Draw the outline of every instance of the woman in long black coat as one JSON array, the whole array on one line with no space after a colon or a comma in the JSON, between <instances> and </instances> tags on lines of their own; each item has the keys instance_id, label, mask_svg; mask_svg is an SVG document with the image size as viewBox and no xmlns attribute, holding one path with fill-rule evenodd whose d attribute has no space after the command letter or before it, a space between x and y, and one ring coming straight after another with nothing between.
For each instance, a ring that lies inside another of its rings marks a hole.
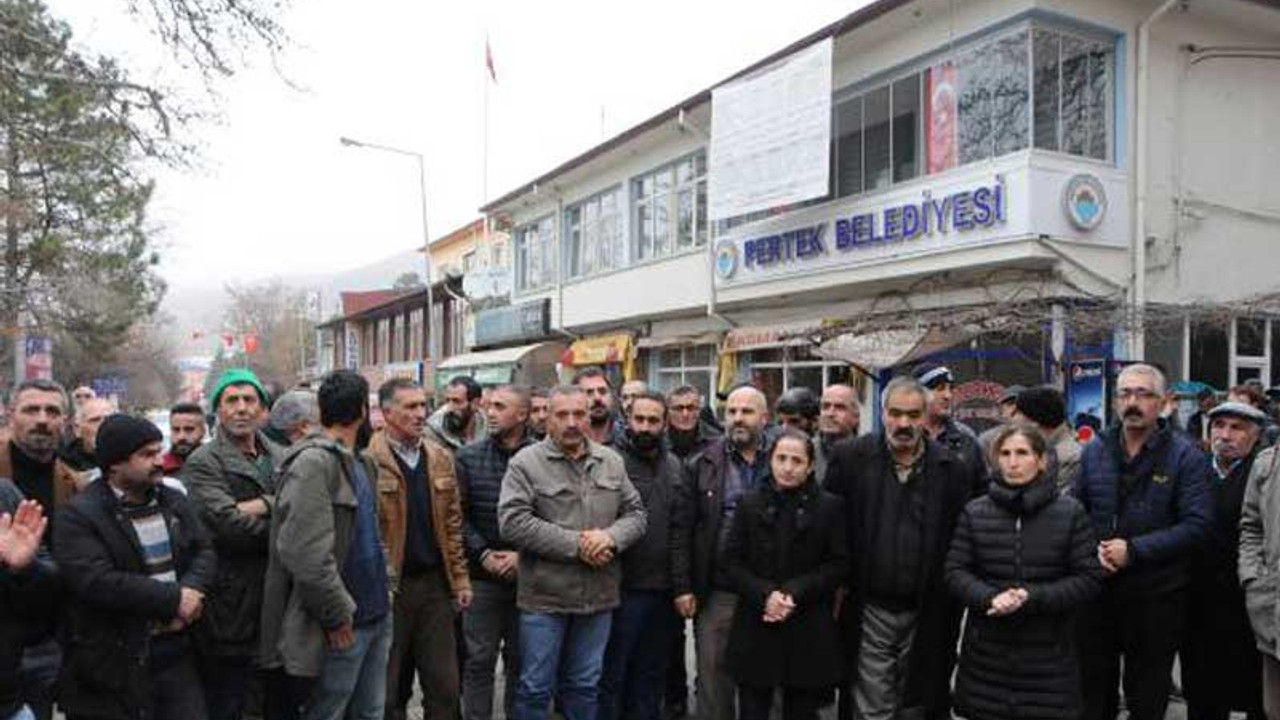
<instances>
[{"instance_id":1,"label":"woman in long black coat","mask_svg":"<svg viewBox=\"0 0 1280 720\"><path fill-rule=\"evenodd\" d=\"M998 434L992 445L992 458L998 471L986 495L970 502L960 516L947 561L947 586L968 610L955 693L956 714L976 720L1072 719L1081 715L1080 672L1073 630L1074 612L1102 591L1103 572L1097 557L1096 540L1084 508L1074 499L1059 495L1055 480L1047 471L1046 441L1036 428L1013 424Z\"/></svg>"},{"instance_id":2,"label":"woman in long black coat","mask_svg":"<svg viewBox=\"0 0 1280 720\"><path fill-rule=\"evenodd\" d=\"M744 497L738 504L728 537L725 560L729 582L739 599L728 641L727 660L729 670L739 685L740 720L764 720L769 717L774 689L782 688L784 720L812 720L844 675L843 654L834 616L835 593L848 574L843 501L822 491L812 477L814 449L808 436L797 430L784 430L774 443L770 458L771 474L758 490Z\"/></svg>"}]
</instances>

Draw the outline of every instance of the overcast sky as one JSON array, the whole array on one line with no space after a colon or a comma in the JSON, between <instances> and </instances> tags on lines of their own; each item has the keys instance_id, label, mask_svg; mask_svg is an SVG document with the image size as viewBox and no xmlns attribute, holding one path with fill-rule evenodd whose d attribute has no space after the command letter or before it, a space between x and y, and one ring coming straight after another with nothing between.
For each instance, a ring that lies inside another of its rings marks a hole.
<instances>
[{"instance_id":1,"label":"overcast sky","mask_svg":"<svg viewBox=\"0 0 1280 720\"><path fill-rule=\"evenodd\" d=\"M290 89L259 56L253 67L220 86L222 123L197 129L204 167L194 171L160 171L152 214L165 249L162 273L175 286L213 286L279 275L329 273L354 268L422 243L417 166L412 159L339 146L340 135L420 151L427 157L429 224L433 239L474 219L483 200L484 42L489 37L499 82L489 87L489 199L497 196L863 5L870 0L737 1L715 0L652 0L642 3L566 1L544 2L482 0L470 2L296 0L283 21L296 43L283 57L284 72L305 90ZM127 0L48 0L53 13L70 21L81 47L122 57L138 78L171 78L152 40L122 12Z\"/></svg>"}]
</instances>

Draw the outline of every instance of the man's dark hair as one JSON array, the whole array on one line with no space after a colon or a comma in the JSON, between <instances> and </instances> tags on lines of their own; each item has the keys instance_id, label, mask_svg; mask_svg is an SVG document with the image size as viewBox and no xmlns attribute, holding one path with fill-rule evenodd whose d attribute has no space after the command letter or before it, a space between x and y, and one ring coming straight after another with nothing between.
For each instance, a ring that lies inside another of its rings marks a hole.
<instances>
[{"instance_id":1,"label":"man's dark hair","mask_svg":"<svg viewBox=\"0 0 1280 720\"><path fill-rule=\"evenodd\" d=\"M661 393L656 391L648 390L634 396L632 407L634 409L636 401L646 400L658 403L661 406L664 416L667 410L667 402L666 397Z\"/></svg>"},{"instance_id":2,"label":"man's dark hair","mask_svg":"<svg viewBox=\"0 0 1280 720\"><path fill-rule=\"evenodd\" d=\"M379 387L378 394L378 400L380 407L385 408L391 405L396 393L402 390L414 390L421 389L420 384L410 378L396 377L386 381Z\"/></svg>"},{"instance_id":3,"label":"man's dark hair","mask_svg":"<svg viewBox=\"0 0 1280 720\"><path fill-rule=\"evenodd\" d=\"M578 371L574 376L571 383L576 386L580 385L583 380L588 378L597 377L602 378L608 388L612 391L613 387L607 374L599 367L595 366L591 366Z\"/></svg>"},{"instance_id":4,"label":"man's dark hair","mask_svg":"<svg viewBox=\"0 0 1280 720\"><path fill-rule=\"evenodd\" d=\"M184 415L182 414L198 415L204 418L204 412L199 404L188 402L182 402L172 406L169 411L170 415Z\"/></svg>"},{"instance_id":5,"label":"man's dark hair","mask_svg":"<svg viewBox=\"0 0 1280 720\"><path fill-rule=\"evenodd\" d=\"M36 378L24 380L15 387L10 395L10 405L14 404L22 393L31 390L43 392L57 392L61 397L61 401L64 413L68 407L68 399L66 389L60 384L54 381L45 379Z\"/></svg>"},{"instance_id":6,"label":"man's dark hair","mask_svg":"<svg viewBox=\"0 0 1280 720\"><path fill-rule=\"evenodd\" d=\"M1030 421L1047 428L1055 428L1067 421L1066 404L1062 393L1055 388L1046 386L1038 386L1023 390L1018 396L1015 402L1017 410Z\"/></svg>"},{"instance_id":7,"label":"man's dark hair","mask_svg":"<svg viewBox=\"0 0 1280 720\"><path fill-rule=\"evenodd\" d=\"M493 388L493 393L506 392L512 394L516 399L518 406L528 409L530 405L531 391L525 386L517 384L504 384Z\"/></svg>"},{"instance_id":8,"label":"man's dark hair","mask_svg":"<svg viewBox=\"0 0 1280 720\"><path fill-rule=\"evenodd\" d=\"M473 401L480 398L483 393L482 387L474 378L464 375L452 377L447 384L447 387L454 387L461 386L466 388L466 396L468 401Z\"/></svg>"},{"instance_id":9,"label":"man's dark hair","mask_svg":"<svg viewBox=\"0 0 1280 720\"><path fill-rule=\"evenodd\" d=\"M667 393L667 398L673 398L679 396L688 395L692 394L701 397L701 392L697 387L685 384L677 387Z\"/></svg>"},{"instance_id":10,"label":"man's dark hair","mask_svg":"<svg viewBox=\"0 0 1280 720\"><path fill-rule=\"evenodd\" d=\"M529 392L529 398L540 398L545 399L549 397L549 390L544 387L534 387Z\"/></svg>"},{"instance_id":11,"label":"man's dark hair","mask_svg":"<svg viewBox=\"0 0 1280 720\"><path fill-rule=\"evenodd\" d=\"M817 396L810 388L801 386L792 388L784 393L777 401L775 411L780 414L797 415L810 419L817 418L820 413L820 404Z\"/></svg>"},{"instance_id":12,"label":"man's dark hair","mask_svg":"<svg viewBox=\"0 0 1280 720\"><path fill-rule=\"evenodd\" d=\"M367 380L358 373L348 370L338 370L331 373L325 377L318 391L321 424L325 427L346 426L358 423L367 410L369 387Z\"/></svg>"}]
</instances>

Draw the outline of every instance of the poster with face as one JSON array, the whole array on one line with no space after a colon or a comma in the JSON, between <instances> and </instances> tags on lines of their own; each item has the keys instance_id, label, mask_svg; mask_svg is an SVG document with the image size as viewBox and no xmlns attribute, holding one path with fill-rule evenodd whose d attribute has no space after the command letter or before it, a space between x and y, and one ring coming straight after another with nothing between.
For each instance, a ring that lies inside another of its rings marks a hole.
<instances>
[{"instance_id":1,"label":"poster with face","mask_svg":"<svg viewBox=\"0 0 1280 720\"><path fill-rule=\"evenodd\" d=\"M928 125L927 148L927 173L932 174L954 168L957 164L957 100L955 84L955 66L948 62L929 68L926 73L925 109Z\"/></svg>"}]
</instances>

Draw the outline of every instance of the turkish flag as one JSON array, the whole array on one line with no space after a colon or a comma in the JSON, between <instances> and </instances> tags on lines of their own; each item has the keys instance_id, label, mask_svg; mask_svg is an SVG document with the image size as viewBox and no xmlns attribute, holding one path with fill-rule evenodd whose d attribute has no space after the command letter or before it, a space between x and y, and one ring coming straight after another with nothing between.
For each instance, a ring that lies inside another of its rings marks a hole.
<instances>
[{"instance_id":1,"label":"turkish flag","mask_svg":"<svg viewBox=\"0 0 1280 720\"><path fill-rule=\"evenodd\" d=\"M249 333L244 336L244 349L246 354L255 354L259 347L259 338L257 334L253 333Z\"/></svg>"}]
</instances>

